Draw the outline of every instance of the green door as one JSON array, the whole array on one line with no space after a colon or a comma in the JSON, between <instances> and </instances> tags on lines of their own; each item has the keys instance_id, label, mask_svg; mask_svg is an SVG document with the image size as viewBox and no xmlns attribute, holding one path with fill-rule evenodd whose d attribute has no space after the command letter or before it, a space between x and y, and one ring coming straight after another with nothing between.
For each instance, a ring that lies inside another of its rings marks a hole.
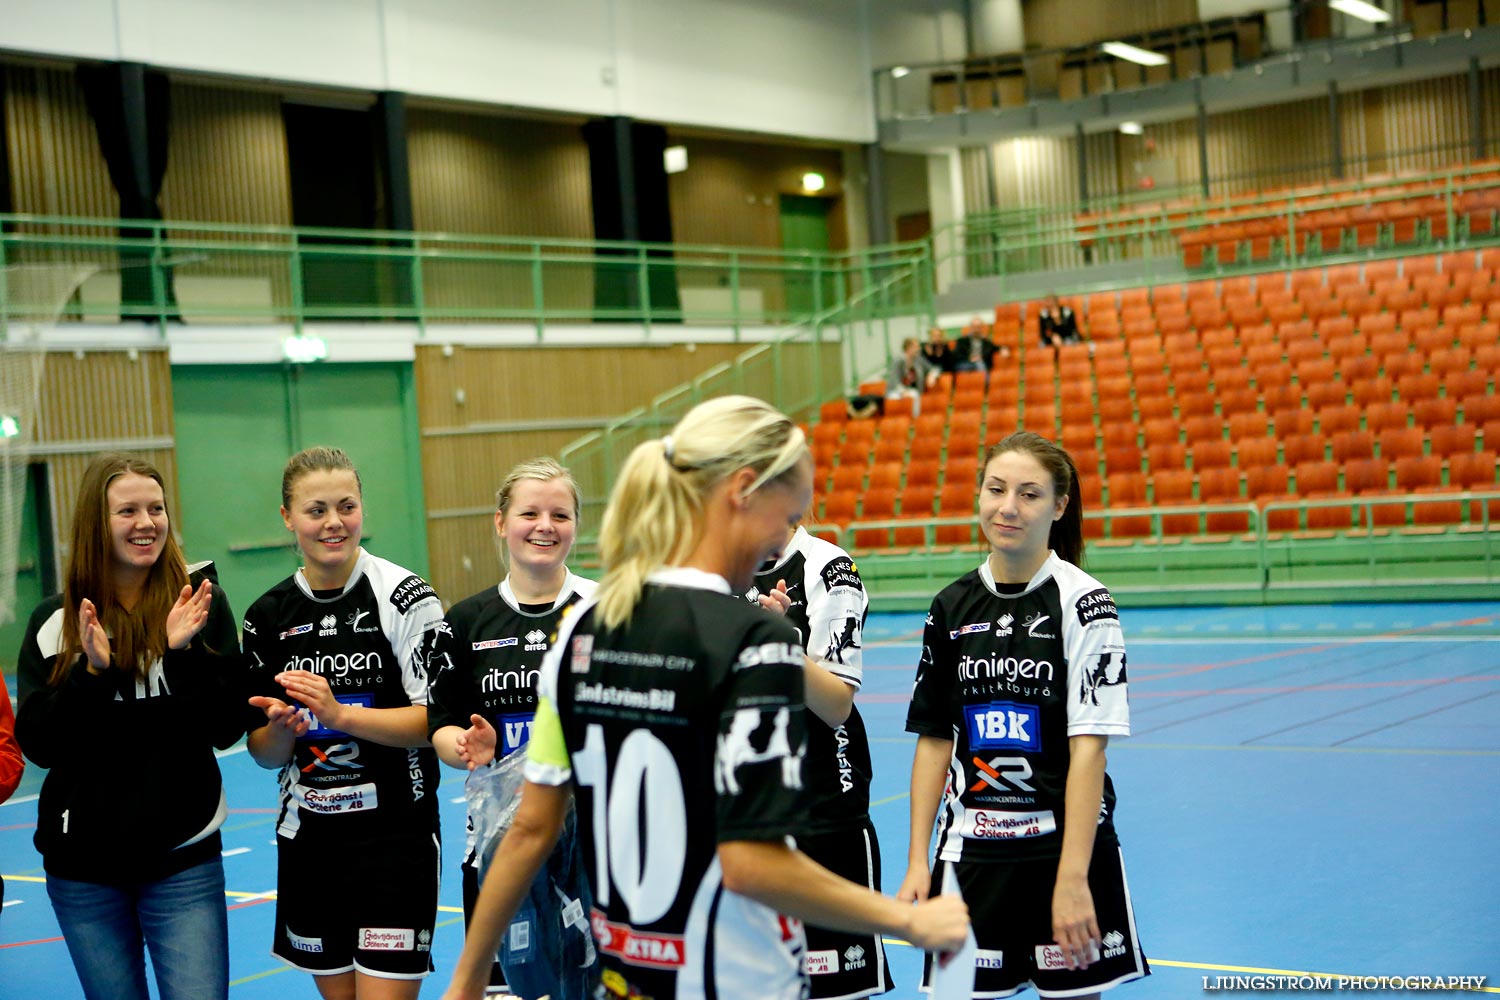
<instances>
[{"instance_id":1,"label":"green door","mask_svg":"<svg viewBox=\"0 0 1500 1000\"><path fill-rule=\"evenodd\" d=\"M46 466L32 462L24 467L26 478L25 493L17 554L16 591L13 620L0 627L0 673L6 674L12 702L18 697L13 683L19 651L30 614L43 599L57 592L62 585L51 562L51 540L50 517L38 518L38 512L47 508Z\"/></svg>"},{"instance_id":2,"label":"green door","mask_svg":"<svg viewBox=\"0 0 1500 1000\"><path fill-rule=\"evenodd\" d=\"M825 198L783 194L780 199L780 220L782 248L788 251L815 251L826 253L830 247L828 223L829 200ZM828 296L828 281L820 281L820 272L810 267L805 270L789 271L784 279L788 319L795 322L833 304ZM789 257L788 266L794 266L795 257Z\"/></svg>"},{"instance_id":3,"label":"green door","mask_svg":"<svg viewBox=\"0 0 1500 1000\"><path fill-rule=\"evenodd\" d=\"M371 364L174 366L173 376L181 531L188 560L212 559L237 613L301 564L299 554L279 515L281 472L288 457L298 449L318 444L344 448L359 468L364 488L366 549L421 574L427 573L425 522L409 364Z\"/></svg>"}]
</instances>

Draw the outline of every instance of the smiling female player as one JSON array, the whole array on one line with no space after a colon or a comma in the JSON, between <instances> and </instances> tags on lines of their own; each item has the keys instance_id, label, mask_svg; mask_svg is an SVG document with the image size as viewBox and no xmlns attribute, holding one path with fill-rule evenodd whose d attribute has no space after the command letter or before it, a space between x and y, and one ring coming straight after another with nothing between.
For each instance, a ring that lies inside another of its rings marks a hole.
<instances>
[{"instance_id":1,"label":"smiling female player","mask_svg":"<svg viewBox=\"0 0 1500 1000\"><path fill-rule=\"evenodd\" d=\"M498 491L493 525L509 572L501 582L452 606L447 616L448 630L439 634L432 661L434 672L427 711L429 735L441 759L451 766L475 770L524 750L536 709L538 668L567 608L593 593L596 585L571 573L565 565L577 535L581 503L578 488L570 473L551 458L520 463L509 472ZM525 913L518 916L506 938L500 966L491 970L490 992L512 993L530 1000L548 994L555 1000L583 1000L597 981L596 957L584 908L587 904L576 837L564 837L531 888ZM470 922L478 889L478 860L472 826L462 869L465 922Z\"/></svg>"},{"instance_id":2,"label":"smiling female player","mask_svg":"<svg viewBox=\"0 0 1500 1000\"><path fill-rule=\"evenodd\" d=\"M348 456L339 449L310 448L290 458L283 473L281 514L301 553L303 566L252 604L244 620L242 643L252 689L249 752L262 767L280 769L276 927L272 954L311 975L324 1000L412 1000L422 980L430 971L440 865L437 801L438 761L426 738L427 664L434 635L443 625L442 607L429 584L410 572L360 547L364 511L360 476Z\"/></svg>"},{"instance_id":3,"label":"smiling female player","mask_svg":"<svg viewBox=\"0 0 1500 1000\"><path fill-rule=\"evenodd\" d=\"M1139 943L1113 820L1115 794L1104 764L1108 737L1129 735L1124 645L1117 611L1108 590L1080 568L1083 553L1081 494L1075 467L1066 452L1034 433L1019 432L1004 439L987 454L978 501L979 521L990 550L985 562L940 592L931 605L906 729L918 735L911 781L911 824L907 873L897 897L921 901L951 866L971 910L978 951L974 997L1006 998L1032 984L1041 996L1083 998L1150 973ZM929 874L928 851L937 820L937 861Z\"/></svg>"},{"instance_id":4,"label":"smiling female player","mask_svg":"<svg viewBox=\"0 0 1500 1000\"><path fill-rule=\"evenodd\" d=\"M555 844L573 795L595 904L590 918L599 947L605 996L685 1000L800 1000L807 993L801 918L848 931L897 933L921 947L956 948L965 938L968 920L962 902L946 896L912 908L840 878L802 855L788 840L806 815L803 787L805 654L793 626L743 600L758 566L778 553L811 500L812 463L802 433L790 420L759 400L731 395L706 402L689 411L667 437L638 445L621 469L600 533L606 573L595 596L569 615L544 662L520 808L498 852L511 862L488 873L447 998L479 998L494 952L516 906Z\"/></svg>"}]
</instances>

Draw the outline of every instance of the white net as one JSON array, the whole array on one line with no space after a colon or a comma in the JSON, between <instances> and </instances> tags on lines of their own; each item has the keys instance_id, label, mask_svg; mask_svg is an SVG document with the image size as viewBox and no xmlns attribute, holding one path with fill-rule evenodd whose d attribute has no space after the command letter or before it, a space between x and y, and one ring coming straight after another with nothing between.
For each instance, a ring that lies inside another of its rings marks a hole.
<instances>
[{"instance_id":1,"label":"white net","mask_svg":"<svg viewBox=\"0 0 1500 1000\"><path fill-rule=\"evenodd\" d=\"M16 619L16 576L27 484L27 466L36 437L41 382L45 364L45 333L53 327L81 284L99 267L76 263L24 264L0 268L0 419L0 625Z\"/></svg>"}]
</instances>

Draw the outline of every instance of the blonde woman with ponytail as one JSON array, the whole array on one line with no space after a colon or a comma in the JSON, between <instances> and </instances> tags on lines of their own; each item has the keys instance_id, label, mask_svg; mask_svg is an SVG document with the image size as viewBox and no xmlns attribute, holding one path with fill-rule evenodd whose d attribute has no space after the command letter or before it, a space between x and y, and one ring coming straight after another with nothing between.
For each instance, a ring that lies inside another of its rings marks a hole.
<instances>
[{"instance_id":1,"label":"blonde woman with ponytail","mask_svg":"<svg viewBox=\"0 0 1500 1000\"><path fill-rule=\"evenodd\" d=\"M713 995L788 1000L806 995L802 919L851 931L898 934L924 948L957 948L968 930L963 902L947 896L909 907L840 878L800 854L789 841L806 809L800 772L804 748L804 653L794 629L783 619L743 600L758 566L778 553L810 502L812 465L802 434L789 419L758 399L725 396L697 406L666 437L637 446L621 471L600 531L606 573L595 596L566 618L544 661L520 809L498 853L512 861L487 876L447 998L478 998L482 993L501 933L561 831L570 794L576 796L604 984L615 994L694 1000Z\"/></svg>"}]
</instances>

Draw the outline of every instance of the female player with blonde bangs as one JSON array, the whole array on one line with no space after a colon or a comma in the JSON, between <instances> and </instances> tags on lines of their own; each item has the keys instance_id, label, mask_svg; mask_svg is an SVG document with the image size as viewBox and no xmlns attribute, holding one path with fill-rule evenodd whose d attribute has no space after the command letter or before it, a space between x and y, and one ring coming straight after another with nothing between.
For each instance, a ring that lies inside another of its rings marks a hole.
<instances>
[{"instance_id":1,"label":"female player with blonde bangs","mask_svg":"<svg viewBox=\"0 0 1500 1000\"><path fill-rule=\"evenodd\" d=\"M924 948L956 948L968 930L965 907L952 896L909 907L840 878L805 857L789 841L806 811L800 770L805 747L802 645L791 625L744 600L757 567L778 553L810 502L812 465L802 434L790 420L759 400L727 396L698 405L666 437L635 448L616 482L599 538L606 571L597 593L568 616L544 663L520 809L499 851L511 861L487 874L448 998L481 997L496 944L531 880L552 850L573 794L594 903L590 921L599 947L605 996L692 1000L714 996L792 1000L806 995L802 918L847 931L896 933Z\"/></svg>"},{"instance_id":2,"label":"female player with blonde bangs","mask_svg":"<svg viewBox=\"0 0 1500 1000\"><path fill-rule=\"evenodd\" d=\"M594 582L573 575L565 565L577 535L581 502L578 488L568 471L551 458L521 462L509 472L498 491L494 526L507 573L503 580L451 607L433 648L433 674L427 711L429 736L441 759L451 766L476 770L523 752L536 710L536 679L543 656L567 609L595 591ZM584 915L588 900L576 836L564 838L532 885L524 912L518 915L490 978L490 992L511 993L532 1000L547 994L554 1000L586 1000L597 980L596 955ZM462 866L465 921L471 920L478 889L479 862L471 816L467 851Z\"/></svg>"}]
</instances>

